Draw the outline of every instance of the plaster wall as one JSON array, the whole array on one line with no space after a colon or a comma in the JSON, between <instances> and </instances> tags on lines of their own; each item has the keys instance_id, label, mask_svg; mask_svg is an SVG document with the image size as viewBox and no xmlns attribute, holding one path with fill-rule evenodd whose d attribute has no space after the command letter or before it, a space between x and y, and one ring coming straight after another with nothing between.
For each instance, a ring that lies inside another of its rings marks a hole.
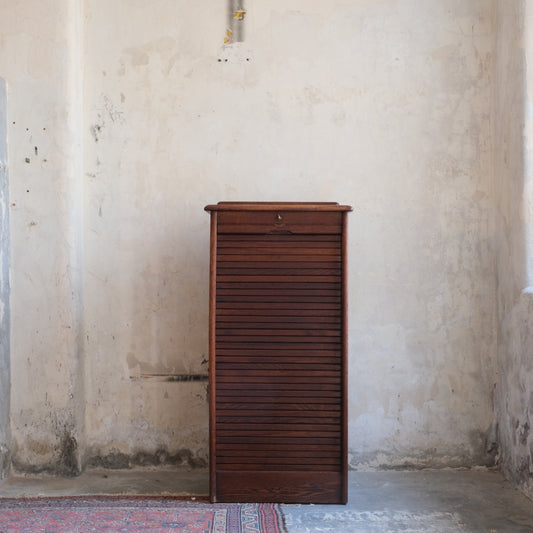
<instances>
[{"instance_id":1,"label":"plaster wall","mask_svg":"<svg viewBox=\"0 0 533 533\"><path fill-rule=\"evenodd\" d=\"M491 91L494 44L493 3L482 0L370 0L247 1L240 41L227 43L227 2L211 0L202 3L134 0L26 1L2 5L0 61L10 88L9 153L11 164L12 315L12 388L11 427L16 468L79 470L83 461L109 466L182 461L201 465L207 458L207 344L209 220L203 206L221 200L268 200L337 201L355 206L350 218L350 366L349 431L350 464L355 468L468 466L493 462L485 439L493 421L492 389L496 380L495 293L492 203Z\"/></svg>"},{"instance_id":2,"label":"plaster wall","mask_svg":"<svg viewBox=\"0 0 533 533\"><path fill-rule=\"evenodd\" d=\"M8 186L6 114L7 110L7 95L5 81L0 77L0 480L8 470L9 460L10 433L9 422L10 392L10 347L9 343L10 333L9 276L9 190Z\"/></svg>"},{"instance_id":3,"label":"plaster wall","mask_svg":"<svg viewBox=\"0 0 533 533\"><path fill-rule=\"evenodd\" d=\"M85 4L85 176L86 241L87 439L94 455L182 448L204 459L207 453L207 411L205 383L165 382L165 376L206 373L207 341L208 220L202 206L220 200L333 200L354 205L356 211L350 217L350 460L353 467L404 466L465 466L492 462L484 446L492 420L492 391L495 380L495 287L493 247L490 120L493 40L492 3L481 1L347 1L247 2L243 41L224 47L227 16L225 2L191 3L94 0Z\"/></svg>"},{"instance_id":4,"label":"plaster wall","mask_svg":"<svg viewBox=\"0 0 533 533\"><path fill-rule=\"evenodd\" d=\"M81 148L79 134L81 112L77 52L79 48L78 2L71 0L43 0L45 1L0 2L0 64L9 92L8 127L8 153L10 165L11 307L11 425L13 465L21 470L75 473L80 469L80 451L83 446L83 372L79 364L80 300L80 255L78 186Z\"/></svg>"},{"instance_id":5,"label":"plaster wall","mask_svg":"<svg viewBox=\"0 0 533 533\"><path fill-rule=\"evenodd\" d=\"M526 2L505 1L498 4L498 37L495 92L495 143L498 148L495 152L497 235L497 266L498 282L497 286L499 326L498 335L499 369L500 378L496 396L502 469L507 477L533 498L533 436L529 433L533 422L533 362L531 351L533 344L533 279L531 265L533 258L532 234L533 230L533 179L531 175L533 160L533 74L531 70L531 59L533 55L533 7Z\"/></svg>"}]
</instances>

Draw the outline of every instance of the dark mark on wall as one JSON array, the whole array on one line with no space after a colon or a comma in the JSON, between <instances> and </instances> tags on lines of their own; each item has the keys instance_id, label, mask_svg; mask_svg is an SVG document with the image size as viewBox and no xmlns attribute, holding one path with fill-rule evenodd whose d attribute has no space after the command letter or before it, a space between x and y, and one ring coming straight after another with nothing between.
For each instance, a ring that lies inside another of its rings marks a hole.
<instances>
[{"instance_id":1,"label":"dark mark on wall","mask_svg":"<svg viewBox=\"0 0 533 533\"><path fill-rule=\"evenodd\" d=\"M96 124L91 127L91 132L96 143L99 141L99 135L101 131L102 127L100 125Z\"/></svg>"},{"instance_id":2,"label":"dark mark on wall","mask_svg":"<svg viewBox=\"0 0 533 533\"><path fill-rule=\"evenodd\" d=\"M209 376L202 374L197 374L181 375L173 375L167 376L167 381L172 382L180 382L201 381L207 381Z\"/></svg>"},{"instance_id":3,"label":"dark mark on wall","mask_svg":"<svg viewBox=\"0 0 533 533\"><path fill-rule=\"evenodd\" d=\"M78 460L77 456L78 446L76 439L72 435L65 431L61 441L61 448L58 471L65 476L72 477L79 475L81 471L78 465Z\"/></svg>"},{"instance_id":4,"label":"dark mark on wall","mask_svg":"<svg viewBox=\"0 0 533 533\"><path fill-rule=\"evenodd\" d=\"M207 465L205 459L195 456L189 449L181 449L173 454L164 449L159 449L155 453L151 453L140 451L132 455L128 455L120 452L113 452L104 456L98 455L94 455L88 459L87 465L93 467L100 467L110 469L128 469L135 466L186 465L195 468L205 468Z\"/></svg>"},{"instance_id":5,"label":"dark mark on wall","mask_svg":"<svg viewBox=\"0 0 533 533\"><path fill-rule=\"evenodd\" d=\"M519 442L522 446L526 446L528 442L529 433L530 429L528 422L527 422L520 428L519 433Z\"/></svg>"},{"instance_id":6,"label":"dark mark on wall","mask_svg":"<svg viewBox=\"0 0 533 533\"><path fill-rule=\"evenodd\" d=\"M30 163L30 159L31 158L27 157L25 158L25 162L29 164Z\"/></svg>"},{"instance_id":7,"label":"dark mark on wall","mask_svg":"<svg viewBox=\"0 0 533 533\"><path fill-rule=\"evenodd\" d=\"M79 453L77 439L65 428L59 443L53 446L55 454L55 459L45 463L37 464L31 464L21 461L15 457L12 458L12 466L15 472L30 474L37 474L46 473L68 477L74 477L81 474L81 469L78 457ZM38 446L43 450L43 454L50 448L50 444L45 442L34 444L34 448Z\"/></svg>"},{"instance_id":8,"label":"dark mark on wall","mask_svg":"<svg viewBox=\"0 0 533 533\"><path fill-rule=\"evenodd\" d=\"M142 374L139 376L130 376L130 379L135 380L149 380L169 382L203 382L208 381L209 377L207 374Z\"/></svg>"}]
</instances>

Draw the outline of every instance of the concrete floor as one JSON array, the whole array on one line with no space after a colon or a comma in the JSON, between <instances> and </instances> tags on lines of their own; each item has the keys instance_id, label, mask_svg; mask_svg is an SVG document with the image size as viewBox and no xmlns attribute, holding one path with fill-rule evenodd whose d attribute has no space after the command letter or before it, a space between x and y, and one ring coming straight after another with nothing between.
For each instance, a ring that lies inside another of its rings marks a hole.
<instances>
[{"instance_id":1,"label":"concrete floor","mask_svg":"<svg viewBox=\"0 0 533 533\"><path fill-rule=\"evenodd\" d=\"M349 502L346 506L328 505L282 505L289 533L327 532L344 533L456 533L520 533L533 532L533 502L511 486L498 472L483 470L460 471L443 470L407 472L390 471L368 472L349 472ZM78 478L57 478L49 476L14 477L0 482L0 498L16 497L106 494L178 495L199 499L208 493L208 474L204 469L153 469L115 470L91 469Z\"/></svg>"},{"instance_id":2,"label":"concrete floor","mask_svg":"<svg viewBox=\"0 0 533 533\"><path fill-rule=\"evenodd\" d=\"M177 468L160 468L145 468L112 470L96 468L86 470L80 477L68 478L45 475L12 477L0 482L0 498L39 497L102 495L152 495L205 496L209 493L209 476L208 471L203 469Z\"/></svg>"}]
</instances>

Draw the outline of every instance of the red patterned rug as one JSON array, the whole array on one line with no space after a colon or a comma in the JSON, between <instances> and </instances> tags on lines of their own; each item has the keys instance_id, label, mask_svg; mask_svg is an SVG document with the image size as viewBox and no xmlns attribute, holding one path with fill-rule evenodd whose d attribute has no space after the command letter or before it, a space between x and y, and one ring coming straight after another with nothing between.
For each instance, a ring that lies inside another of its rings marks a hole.
<instances>
[{"instance_id":1,"label":"red patterned rug","mask_svg":"<svg viewBox=\"0 0 533 533\"><path fill-rule=\"evenodd\" d=\"M111 532L132 533L136 532L163 533L177 532L184 533L287 533L280 506L276 504L214 504L171 499L84 497L63 498L13 499L0 499L0 533L66 533Z\"/></svg>"}]
</instances>

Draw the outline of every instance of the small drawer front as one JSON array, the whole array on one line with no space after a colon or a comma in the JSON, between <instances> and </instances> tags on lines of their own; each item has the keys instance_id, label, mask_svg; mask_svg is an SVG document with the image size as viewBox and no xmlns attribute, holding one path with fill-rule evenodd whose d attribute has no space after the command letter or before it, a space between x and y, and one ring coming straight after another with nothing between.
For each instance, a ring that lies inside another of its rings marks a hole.
<instances>
[{"instance_id":1,"label":"small drawer front","mask_svg":"<svg viewBox=\"0 0 533 533\"><path fill-rule=\"evenodd\" d=\"M236 211L218 212L218 232L225 234L262 234L281 233L304 234L340 234L342 226L342 212L300 212L279 210L281 211L264 211L248 212Z\"/></svg>"}]
</instances>

